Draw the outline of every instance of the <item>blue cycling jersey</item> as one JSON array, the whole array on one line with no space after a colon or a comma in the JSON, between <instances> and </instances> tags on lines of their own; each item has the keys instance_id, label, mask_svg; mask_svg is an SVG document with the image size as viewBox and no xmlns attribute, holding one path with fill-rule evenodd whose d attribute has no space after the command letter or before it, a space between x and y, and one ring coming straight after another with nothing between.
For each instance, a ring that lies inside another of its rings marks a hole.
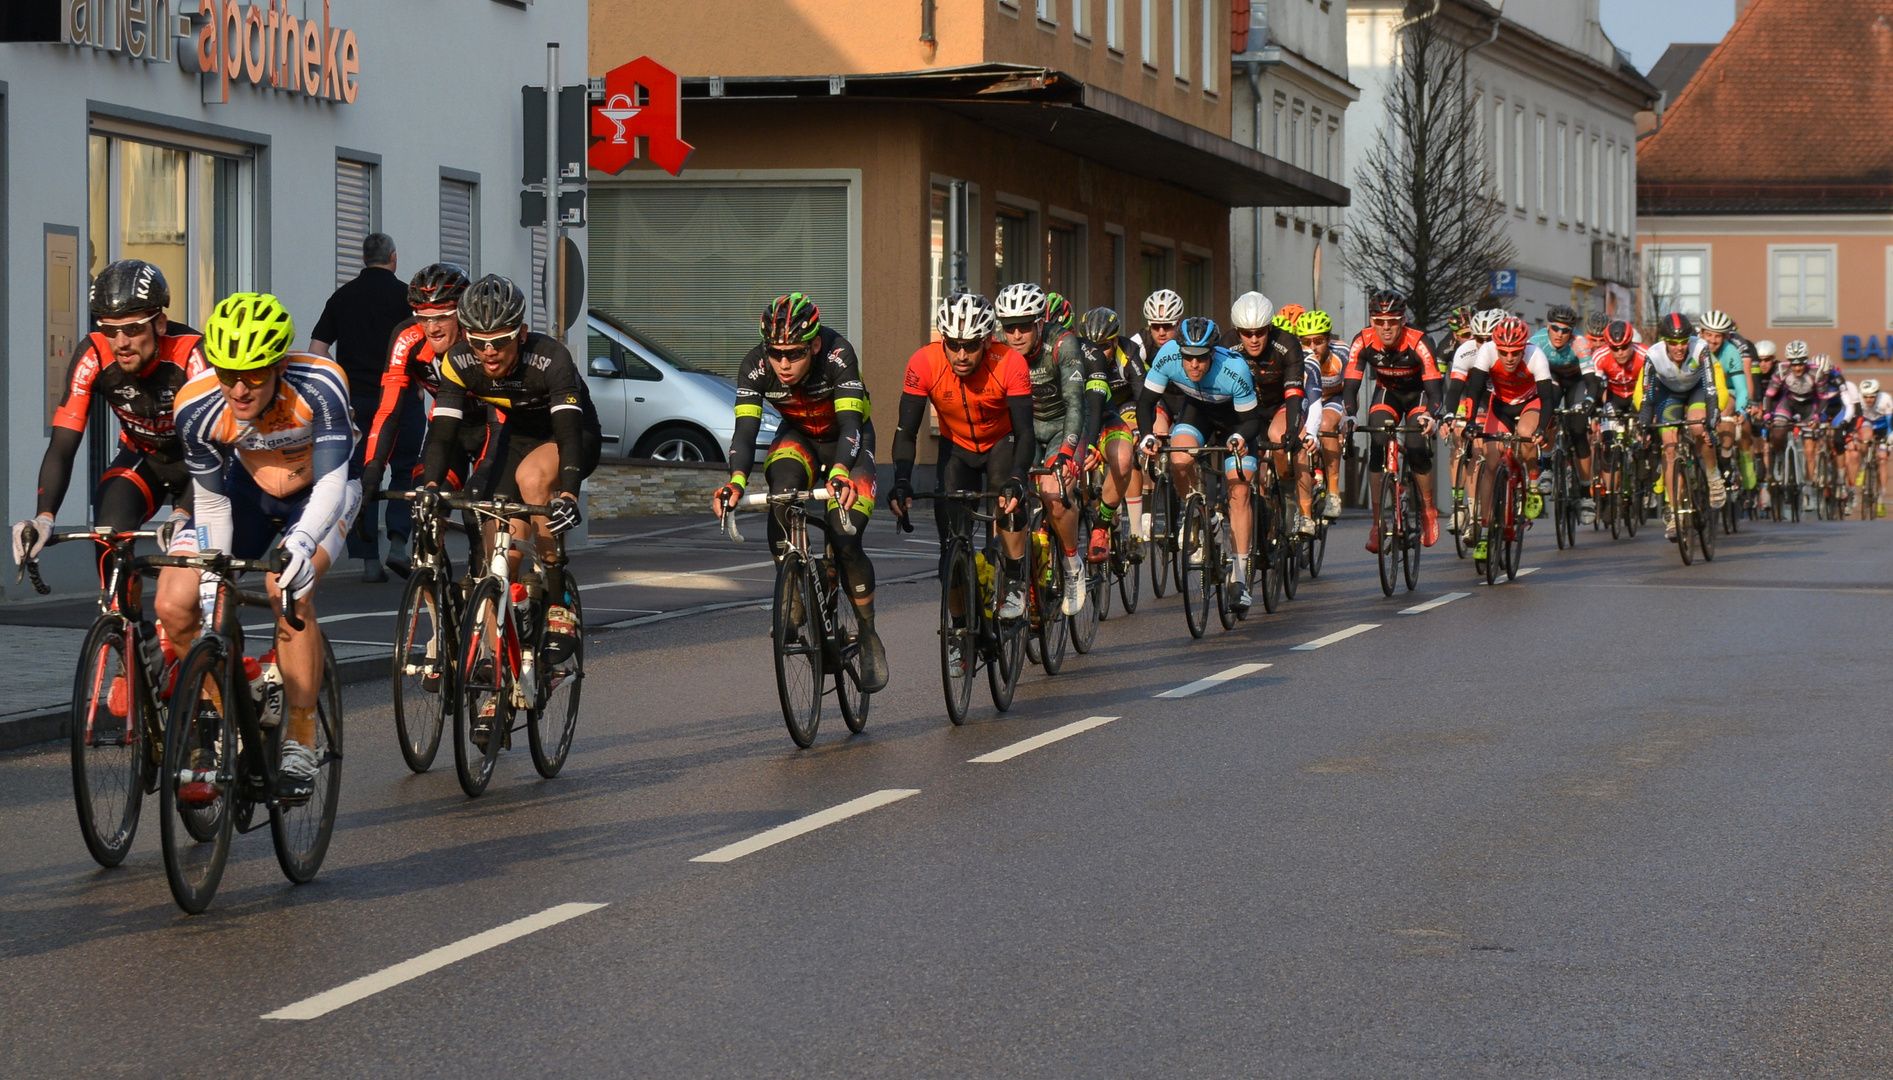
<instances>
[{"instance_id":1,"label":"blue cycling jersey","mask_svg":"<svg viewBox=\"0 0 1893 1080\"><path fill-rule=\"evenodd\" d=\"M1190 380L1184 371L1178 342L1172 341L1160 349L1146 379L1144 386L1159 395L1172 386L1187 397L1209 405L1232 406L1238 412L1248 412L1257 409L1257 396L1247 364L1227 349L1219 346L1213 350L1211 365L1201 381Z\"/></svg>"},{"instance_id":2,"label":"blue cycling jersey","mask_svg":"<svg viewBox=\"0 0 1893 1080\"><path fill-rule=\"evenodd\" d=\"M1556 348L1551 344L1548 328L1541 328L1530 337L1530 343L1536 345L1543 354L1549 366L1555 375L1568 379L1575 375L1590 375L1595 373L1595 367L1589 353L1580 354L1576 348L1578 337L1574 334L1563 348Z\"/></svg>"},{"instance_id":3,"label":"blue cycling jersey","mask_svg":"<svg viewBox=\"0 0 1893 1080\"><path fill-rule=\"evenodd\" d=\"M1749 404L1748 379L1744 371L1745 357L1738 344L1731 338L1726 338L1713 357L1724 369L1732 407L1738 410L1745 410Z\"/></svg>"}]
</instances>

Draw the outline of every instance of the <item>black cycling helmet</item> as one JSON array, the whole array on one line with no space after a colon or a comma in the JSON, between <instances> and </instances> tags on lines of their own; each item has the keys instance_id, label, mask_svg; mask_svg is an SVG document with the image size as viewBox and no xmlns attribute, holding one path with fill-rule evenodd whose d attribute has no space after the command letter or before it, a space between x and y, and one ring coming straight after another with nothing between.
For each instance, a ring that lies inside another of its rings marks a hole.
<instances>
[{"instance_id":1,"label":"black cycling helmet","mask_svg":"<svg viewBox=\"0 0 1893 1080\"><path fill-rule=\"evenodd\" d=\"M1407 311L1406 297L1396 289L1384 288L1373 293L1368 300L1369 315L1374 316L1392 314L1405 315Z\"/></svg>"},{"instance_id":2,"label":"black cycling helmet","mask_svg":"<svg viewBox=\"0 0 1893 1080\"><path fill-rule=\"evenodd\" d=\"M459 321L467 332L477 334L495 334L520 327L526 319L527 301L525 293L509 278L490 274L471 285L461 296L458 303Z\"/></svg>"},{"instance_id":3,"label":"black cycling helmet","mask_svg":"<svg viewBox=\"0 0 1893 1080\"><path fill-rule=\"evenodd\" d=\"M90 312L94 319L119 318L159 311L170 306L171 298L167 282L158 267L142 260L128 259L108 264L92 281L90 293Z\"/></svg>"},{"instance_id":4,"label":"black cycling helmet","mask_svg":"<svg viewBox=\"0 0 1893 1080\"><path fill-rule=\"evenodd\" d=\"M1117 341L1121 335L1121 322L1119 316L1113 309L1106 307L1099 307L1087 311L1082 317L1079 324L1079 333L1082 338L1096 345L1108 347Z\"/></svg>"},{"instance_id":5,"label":"black cycling helmet","mask_svg":"<svg viewBox=\"0 0 1893 1080\"><path fill-rule=\"evenodd\" d=\"M1214 321L1205 317L1191 317L1183 321L1179 329L1178 343L1180 352L1185 356L1202 356L1211 354L1216 346L1218 337L1218 327Z\"/></svg>"},{"instance_id":6,"label":"black cycling helmet","mask_svg":"<svg viewBox=\"0 0 1893 1080\"><path fill-rule=\"evenodd\" d=\"M1620 348L1630 344L1634 341L1634 333L1630 324L1623 320L1614 320L1609 322L1603 331L1603 336L1607 345L1612 348Z\"/></svg>"},{"instance_id":7,"label":"black cycling helmet","mask_svg":"<svg viewBox=\"0 0 1893 1080\"><path fill-rule=\"evenodd\" d=\"M1686 341L1692 336L1691 321L1681 313L1672 312L1663 316L1658 323L1658 337L1665 341Z\"/></svg>"},{"instance_id":8,"label":"black cycling helmet","mask_svg":"<svg viewBox=\"0 0 1893 1080\"><path fill-rule=\"evenodd\" d=\"M1601 311L1593 310L1586 317L1585 329L1587 336L1594 338L1603 337L1606 333L1610 320L1607 314Z\"/></svg>"},{"instance_id":9,"label":"black cycling helmet","mask_svg":"<svg viewBox=\"0 0 1893 1080\"><path fill-rule=\"evenodd\" d=\"M410 282L408 293L409 306L418 312L425 311L432 314L445 314L456 309L461 296L471 284L470 276L462 267L451 263L436 263L425 267L414 275Z\"/></svg>"},{"instance_id":10,"label":"black cycling helmet","mask_svg":"<svg viewBox=\"0 0 1893 1080\"><path fill-rule=\"evenodd\" d=\"M819 308L811 299L801 292L792 292L773 301L761 316L759 327L760 336L765 344L781 346L802 344L818 336L821 328Z\"/></svg>"},{"instance_id":11,"label":"black cycling helmet","mask_svg":"<svg viewBox=\"0 0 1893 1080\"><path fill-rule=\"evenodd\" d=\"M1578 313L1571 305L1553 305L1547 312L1547 324L1558 324L1576 330L1579 317Z\"/></svg>"}]
</instances>

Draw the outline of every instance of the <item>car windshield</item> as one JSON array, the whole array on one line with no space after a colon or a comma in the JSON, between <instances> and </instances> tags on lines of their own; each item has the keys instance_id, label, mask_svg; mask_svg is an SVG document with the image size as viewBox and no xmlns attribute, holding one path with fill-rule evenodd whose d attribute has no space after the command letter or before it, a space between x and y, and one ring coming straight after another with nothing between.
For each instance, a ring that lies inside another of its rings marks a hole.
<instances>
[{"instance_id":1,"label":"car windshield","mask_svg":"<svg viewBox=\"0 0 1893 1080\"><path fill-rule=\"evenodd\" d=\"M686 372L709 375L720 378L724 378L698 364L679 357L673 352L641 332L630 330L627 326L626 334L646 349L675 368Z\"/></svg>"}]
</instances>

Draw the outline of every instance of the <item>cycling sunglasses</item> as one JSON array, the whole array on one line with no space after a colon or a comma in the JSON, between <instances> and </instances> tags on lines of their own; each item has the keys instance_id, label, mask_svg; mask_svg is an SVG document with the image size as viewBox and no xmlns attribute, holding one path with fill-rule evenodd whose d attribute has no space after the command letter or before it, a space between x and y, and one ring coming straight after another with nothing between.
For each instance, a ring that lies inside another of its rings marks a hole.
<instances>
[{"instance_id":1,"label":"cycling sunglasses","mask_svg":"<svg viewBox=\"0 0 1893 1080\"><path fill-rule=\"evenodd\" d=\"M960 340L948 338L943 338L941 343L945 351L963 354L979 353L984 350L986 343L984 339L974 339Z\"/></svg>"},{"instance_id":2,"label":"cycling sunglasses","mask_svg":"<svg viewBox=\"0 0 1893 1080\"><path fill-rule=\"evenodd\" d=\"M1547 325L1547 331L1551 333L1556 333L1568 335L1576 333L1573 327L1553 323Z\"/></svg>"},{"instance_id":3,"label":"cycling sunglasses","mask_svg":"<svg viewBox=\"0 0 1893 1080\"><path fill-rule=\"evenodd\" d=\"M254 389L265 385L275 376L275 364L259 368L242 370L235 370L218 367L213 368L220 383L227 388L233 386L239 381Z\"/></svg>"},{"instance_id":4,"label":"cycling sunglasses","mask_svg":"<svg viewBox=\"0 0 1893 1080\"><path fill-rule=\"evenodd\" d=\"M161 312L154 312L141 318L121 322L107 323L99 322L99 332L109 340L120 336L133 337L141 335L147 326L151 325Z\"/></svg>"},{"instance_id":5,"label":"cycling sunglasses","mask_svg":"<svg viewBox=\"0 0 1893 1080\"><path fill-rule=\"evenodd\" d=\"M478 335L470 333L465 335L470 348L476 352L492 351L497 352L504 343L517 337L518 331L514 330L494 335Z\"/></svg>"},{"instance_id":6,"label":"cycling sunglasses","mask_svg":"<svg viewBox=\"0 0 1893 1080\"><path fill-rule=\"evenodd\" d=\"M800 344L786 347L765 346L765 352L770 359L780 361L791 361L804 358L810 354L812 350L808 344Z\"/></svg>"}]
</instances>

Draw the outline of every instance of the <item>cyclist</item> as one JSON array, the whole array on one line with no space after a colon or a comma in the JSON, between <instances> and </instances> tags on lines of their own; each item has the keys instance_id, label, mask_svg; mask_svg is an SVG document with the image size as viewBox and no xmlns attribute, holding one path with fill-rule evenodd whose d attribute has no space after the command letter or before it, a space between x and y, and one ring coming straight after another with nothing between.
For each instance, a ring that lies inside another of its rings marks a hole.
<instances>
[{"instance_id":1,"label":"cyclist","mask_svg":"<svg viewBox=\"0 0 1893 1080\"><path fill-rule=\"evenodd\" d=\"M1530 337L1543 354L1551 371L1556 393L1545 400L1548 409L1584 409L1602 396L1593 360L1588 351L1578 349L1576 329L1578 313L1569 305L1555 305L1549 309L1545 326ZM1585 417L1572 415L1560 418L1559 422L1575 460L1581 493L1578 503L1579 522L1590 525L1595 519L1595 503L1591 495L1593 465L1588 422ZM1550 479L1539 478L1540 490L1549 493Z\"/></svg>"},{"instance_id":2,"label":"cyclist","mask_svg":"<svg viewBox=\"0 0 1893 1080\"><path fill-rule=\"evenodd\" d=\"M1331 317L1323 310L1308 311L1298 320L1296 329L1302 348L1318 370L1320 394L1310 399L1303 434L1310 462L1323 471L1327 479L1328 495L1319 512L1328 519L1337 519L1342 511L1341 485L1342 427L1344 420L1344 374L1348 359L1347 346L1334 341ZM1315 469L1302 472L1303 505L1311 505Z\"/></svg>"},{"instance_id":3,"label":"cyclist","mask_svg":"<svg viewBox=\"0 0 1893 1080\"><path fill-rule=\"evenodd\" d=\"M863 549L863 536L874 505L876 488L870 403L853 346L833 329L822 324L817 304L799 291L779 297L762 312L759 328L761 342L744 357L738 373L730 480L712 496L713 510L719 518L733 506L747 488L766 402L775 407L783 420L763 465L770 493L814 489L820 477L829 491L824 532L827 551L854 606L859 630L862 690L871 694L885 688L889 674L885 651L875 627L873 564ZM771 549L778 561L786 549L786 531L777 514L767 519ZM852 535L840 527L844 516L854 525Z\"/></svg>"},{"instance_id":4,"label":"cyclist","mask_svg":"<svg viewBox=\"0 0 1893 1080\"><path fill-rule=\"evenodd\" d=\"M299 631L278 616L274 644L283 680L287 715L275 795L288 803L308 800L319 765L313 746L325 650L312 595L317 583L344 549L346 534L362 501L359 481L349 475L355 434L350 414L346 375L336 362L314 354L289 352L295 329L290 314L273 294L236 293L216 304L205 327L203 345L210 369L191 379L177 394L176 421L194 486L194 531L180 531L170 547L174 555L218 550L238 559L260 559L278 534L289 561L266 582L272 598L287 593L304 628ZM182 652L214 613L218 578L213 574L168 567L160 572L156 608L170 638ZM218 795L209 783L183 785L178 796L193 805L209 802Z\"/></svg>"},{"instance_id":5,"label":"cyclist","mask_svg":"<svg viewBox=\"0 0 1893 1080\"><path fill-rule=\"evenodd\" d=\"M1700 317L1697 332L1710 354L1722 369L1723 382L1717 431L1722 470L1727 476L1739 463L1735 459L1739 441L1739 420L1749 407L1751 378L1750 358L1744 351L1731 317L1723 311L1711 310ZM1746 466L1739 474L1743 487L1752 487L1754 480L1752 466Z\"/></svg>"},{"instance_id":6,"label":"cyclist","mask_svg":"<svg viewBox=\"0 0 1893 1080\"><path fill-rule=\"evenodd\" d=\"M1142 307L1146 328L1131 338L1140 347L1146 367L1152 364L1158 351L1176 339L1178 328L1184 316L1183 303L1179 294L1169 289L1160 289L1148 295Z\"/></svg>"},{"instance_id":7,"label":"cyclist","mask_svg":"<svg viewBox=\"0 0 1893 1080\"><path fill-rule=\"evenodd\" d=\"M1767 422L1771 470L1773 460L1781 454L1785 446L1789 428L1798 424L1804 426L1804 460L1811 464L1817 457L1817 442L1811 426L1821 418L1825 407L1826 389L1816 377L1805 341L1793 340L1785 345L1783 362L1776 366L1764 396L1763 407ZM1803 483L1810 478L1802 476Z\"/></svg>"},{"instance_id":8,"label":"cyclist","mask_svg":"<svg viewBox=\"0 0 1893 1080\"><path fill-rule=\"evenodd\" d=\"M1440 399L1442 376L1421 331L1406 324L1407 308L1405 296L1394 289L1379 289L1368 298L1370 327L1358 334L1350 348L1344 386L1346 416L1357 416L1360 384L1370 371L1376 380L1368 418L1374 429L1369 460L1370 501L1375 517L1366 542L1367 551L1378 553L1380 528L1380 492L1390 434L1382 428L1413 419L1421 430L1404 435L1408 457L1423 504L1422 544L1429 547L1437 542L1439 532L1432 481L1434 420L1431 412Z\"/></svg>"},{"instance_id":9,"label":"cyclist","mask_svg":"<svg viewBox=\"0 0 1893 1080\"><path fill-rule=\"evenodd\" d=\"M1609 346L1605 338L1610 318L1604 311L1592 310L1585 315L1585 334L1575 342L1575 347L1579 352L1592 358L1594 367L1596 361Z\"/></svg>"},{"instance_id":10,"label":"cyclist","mask_svg":"<svg viewBox=\"0 0 1893 1080\"><path fill-rule=\"evenodd\" d=\"M1542 442L1543 404L1559 392L1544 352L1530 340L1530 332L1521 318L1508 315L1494 327L1492 340L1480 348L1462 388L1475 402L1481 400L1489 386L1492 395L1485 411L1484 433L1491 435L1506 432ZM1476 499L1481 525L1489 527L1493 514L1493 492L1497 466L1505 454L1502 445L1490 442L1483 450ZM1540 495L1534 490L1526 496L1526 516L1535 518L1542 507ZM1480 541L1474 545L1474 560L1488 558L1487 532L1482 529ZM1538 444L1525 445L1528 471L1537 472ZM1457 403L1449 398L1449 410Z\"/></svg>"},{"instance_id":11,"label":"cyclist","mask_svg":"<svg viewBox=\"0 0 1893 1080\"><path fill-rule=\"evenodd\" d=\"M525 329L526 296L512 280L489 274L465 289L457 304L463 339L449 350L442 367L440 388L423 451L423 487L437 491L462 444L466 426L486 424L479 402L503 412L505 419L492 450L487 493L500 499L550 505L551 515L509 522L513 537L534 540L545 571L547 633L566 637L580 632L567 605L564 567L554 537L581 523L577 491L599 462L602 442L599 421L587 388L567 348L555 338ZM484 747L484 731L476 731L473 742ZM516 578L530 589L530 578ZM520 552L513 552L515 573Z\"/></svg>"},{"instance_id":12,"label":"cyclist","mask_svg":"<svg viewBox=\"0 0 1893 1080\"><path fill-rule=\"evenodd\" d=\"M1460 519L1462 501L1469 479L1474 484L1476 497L1477 461L1470 464L1475 474L1470 478L1463 474L1468 466L1463 463L1471 428L1483 423L1486 402L1483 398L1476 401L1464 395L1464 384L1482 347L1490 342L1495 329L1508 314L1502 307L1475 311L1468 321L1466 339L1457 345L1448 366L1447 399L1456 403L1453 407L1443 410L1442 422L1451 455L1451 483L1456 516L1448 527L1457 535L1471 522ZM1474 500L1466 500L1468 509Z\"/></svg>"},{"instance_id":13,"label":"cyclist","mask_svg":"<svg viewBox=\"0 0 1893 1080\"><path fill-rule=\"evenodd\" d=\"M1593 353L1595 367L1603 388L1602 405L1626 413L1637 412L1635 402L1636 388L1646 361L1646 348L1634 341L1630 325L1622 320L1612 320L1604 331L1602 349Z\"/></svg>"},{"instance_id":14,"label":"cyclist","mask_svg":"<svg viewBox=\"0 0 1893 1080\"><path fill-rule=\"evenodd\" d=\"M1032 386L1023 357L1004 343L992 340L996 322L992 302L979 294L956 292L942 299L935 317L940 338L916 351L906 366L893 452L895 479L890 494L893 511L904 518L911 508L918 433L929 405L934 409L941 430L941 458L936 464L944 491L990 491L998 493L998 533L1009 587L998 616L1015 620L1025 614L1025 519L1022 504L1028 471L1034 459L1032 438ZM941 504L940 512L957 515L966 511L955 504ZM950 658L956 667L967 659L956 655Z\"/></svg>"},{"instance_id":15,"label":"cyclist","mask_svg":"<svg viewBox=\"0 0 1893 1080\"><path fill-rule=\"evenodd\" d=\"M403 436L402 423L417 392L424 391L430 399L439 399L443 360L464 337L458 318L458 301L472 282L463 268L449 263L436 263L422 269L411 279L407 299L415 315L397 325L390 346L389 360L381 380L381 400L365 438L362 484L366 502L382 489L388 464ZM489 414L484 404L469 402L445 477L449 487L479 489L484 484L472 474L480 471L496 432L496 422L477 423ZM403 503L390 508L388 516L389 564L403 561L409 521L409 509ZM422 474L417 450L411 476L395 476L396 487L407 487ZM425 433L425 426L413 433L418 444Z\"/></svg>"},{"instance_id":16,"label":"cyclist","mask_svg":"<svg viewBox=\"0 0 1893 1080\"><path fill-rule=\"evenodd\" d=\"M95 525L118 531L138 530L168 500L174 509L162 527L163 545L190 518L191 486L173 417L178 390L206 367L199 333L182 324L170 322L164 310L171 302L167 282L158 268L141 260L124 260L107 265L92 282L88 306L98 328L84 340L72 361L62 402L52 417L50 439L40 465L36 516L13 526L13 553L16 565L37 558L50 537L57 512L70 485L75 457L88 427L94 397L104 402L119 423L119 449L103 474L92 501ZM36 533L30 545L25 534L29 527ZM108 569L101 563L101 581Z\"/></svg>"},{"instance_id":17,"label":"cyclist","mask_svg":"<svg viewBox=\"0 0 1893 1080\"><path fill-rule=\"evenodd\" d=\"M1236 354L1247 364L1257 397L1259 430L1266 433L1266 442L1290 446L1299 444L1304 408L1310 399L1321 396L1321 371L1305 354L1295 327L1306 312L1291 303L1285 311L1292 320L1285 327L1279 314L1272 322L1273 304L1264 294L1252 291L1239 296L1232 306L1231 321L1237 333ZM1275 450L1270 452L1276 475L1296 492L1297 509L1292 528L1299 536L1314 536L1316 529L1313 521L1311 473L1304 472L1306 483L1296 475L1299 453L1292 450Z\"/></svg>"},{"instance_id":18,"label":"cyclist","mask_svg":"<svg viewBox=\"0 0 1893 1080\"><path fill-rule=\"evenodd\" d=\"M1690 321L1680 313L1669 313L1660 318L1658 328L1661 346L1646 352L1641 391L1641 422L1647 425L1656 422L1671 423L1704 421L1716 392L1715 373L1719 368L1702 339L1693 336ZM1668 428L1660 433L1664 451L1665 530L1667 538L1674 541L1677 527L1672 505L1676 488L1676 447L1679 428ZM1701 459L1705 464L1712 508L1721 509L1727 494L1719 472L1706 464L1715 460L1715 442L1712 429L1704 422L1694 433Z\"/></svg>"},{"instance_id":19,"label":"cyclist","mask_svg":"<svg viewBox=\"0 0 1893 1080\"><path fill-rule=\"evenodd\" d=\"M1097 522L1089 539L1088 558L1098 562L1109 556L1109 535L1120 509L1127 505L1133 530L1141 526L1143 472L1134 468L1134 448L1136 428L1136 397L1148 373L1136 346L1126 349L1118 314L1110 308L1100 307L1084 313L1078 334L1086 352L1087 446L1095 446L1103 461L1105 475Z\"/></svg>"},{"instance_id":20,"label":"cyclist","mask_svg":"<svg viewBox=\"0 0 1893 1080\"><path fill-rule=\"evenodd\" d=\"M1865 436L1872 459L1871 466L1877 470L1879 494L1874 513L1875 518L1884 516L1888 458L1888 440L1893 431L1893 394L1882 390L1878 379L1863 379L1859 388L1862 396L1862 418L1867 427Z\"/></svg>"},{"instance_id":21,"label":"cyclist","mask_svg":"<svg viewBox=\"0 0 1893 1080\"><path fill-rule=\"evenodd\" d=\"M1085 361L1077 335L1059 329L1049 319L1045 293L1034 283L1016 283L1001 290L994 305L1000 331L1009 346L1025 359L1032 386L1036 456L1043 467L1057 470L1059 474L1039 477L1039 496L1046 518L1062 549L1065 584L1062 607L1065 615L1078 615L1085 601L1082 564L1077 551L1080 505L1076 497L1061 499L1061 478L1075 488L1084 418Z\"/></svg>"},{"instance_id":22,"label":"cyclist","mask_svg":"<svg viewBox=\"0 0 1893 1080\"><path fill-rule=\"evenodd\" d=\"M1153 428L1158 406L1165 392L1174 386L1185 400L1170 432L1170 447L1180 450L1210 445L1212 441L1224 440L1233 452L1225 461L1229 521L1234 537L1253 535L1249 494L1258 461L1250 452L1260 432L1260 412L1247 365L1217 343L1217 326L1210 318L1194 317L1183 321L1178 338L1161 349L1138 398L1139 449L1148 457L1160 452L1161 440ZM1171 454L1169 463L1179 501L1196 491L1196 472L1190 454ZM1246 585L1249 564L1246 544L1235 555L1236 611L1246 611L1253 602ZM1201 560L1201 551L1189 553L1192 560Z\"/></svg>"},{"instance_id":23,"label":"cyclist","mask_svg":"<svg viewBox=\"0 0 1893 1080\"><path fill-rule=\"evenodd\" d=\"M1761 475L1771 475L1772 465L1771 449L1767 436L1767 418L1764 414L1763 402L1777 366L1777 347L1775 342L1765 339L1754 343L1755 356L1751 363L1751 391L1743 435L1751 450L1761 461ZM1759 484L1758 501L1762 509L1769 508L1768 484Z\"/></svg>"},{"instance_id":24,"label":"cyclist","mask_svg":"<svg viewBox=\"0 0 1893 1080\"><path fill-rule=\"evenodd\" d=\"M1829 421L1831 425L1834 457L1840 463L1844 487L1843 503L1851 503L1856 494L1860 470L1859 436L1864 425L1861 419L1862 398L1858 386L1839 373L1838 366L1829 362L1831 372L1829 385L1835 387L1836 406ZM1826 357L1817 357L1817 365Z\"/></svg>"},{"instance_id":25,"label":"cyclist","mask_svg":"<svg viewBox=\"0 0 1893 1080\"><path fill-rule=\"evenodd\" d=\"M1429 339L1429 346L1443 377L1448 376L1450 363L1461 345L1471 338L1471 321L1476 312L1472 305L1461 305L1452 309L1447 316L1445 328Z\"/></svg>"}]
</instances>

